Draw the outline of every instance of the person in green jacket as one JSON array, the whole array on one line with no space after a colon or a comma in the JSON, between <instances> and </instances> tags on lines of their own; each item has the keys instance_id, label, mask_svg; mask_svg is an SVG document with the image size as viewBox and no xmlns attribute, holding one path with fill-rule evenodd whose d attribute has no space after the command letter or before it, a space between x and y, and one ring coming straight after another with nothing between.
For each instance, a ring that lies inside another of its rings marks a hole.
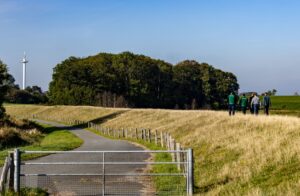
<instances>
[{"instance_id":1,"label":"person in green jacket","mask_svg":"<svg viewBox=\"0 0 300 196\"><path fill-rule=\"evenodd\" d=\"M228 95L228 104L229 114L230 116L235 114L235 95L233 93L230 93L229 97Z\"/></svg>"},{"instance_id":2,"label":"person in green jacket","mask_svg":"<svg viewBox=\"0 0 300 196\"><path fill-rule=\"evenodd\" d=\"M247 107L248 103L248 99L244 93L241 98L240 96L240 98L239 103L242 111L244 115L245 114L246 114Z\"/></svg>"}]
</instances>

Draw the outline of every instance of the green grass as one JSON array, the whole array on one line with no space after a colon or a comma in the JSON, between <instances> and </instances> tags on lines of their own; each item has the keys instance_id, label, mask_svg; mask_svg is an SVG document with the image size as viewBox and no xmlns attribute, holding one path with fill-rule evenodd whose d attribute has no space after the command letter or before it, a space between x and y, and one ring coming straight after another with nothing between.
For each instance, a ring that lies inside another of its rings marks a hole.
<instances>
[{"instance_id":1,"label":"green grass","mask_svg":"<svg viewBox=\"0 0 300 196\"><path fill-rule=\"evenodd\" d=\"M271 97L272 109L275 110L300 110L300 96L273 96Z\"/></svg>"},{"instance_id":2,"label":"green grass","mask_svg":"<svg viewBox=\"0 0 300 196\"><path fill-rule=\"evenodd\" d=\"M83 142L83 141L72 133L66 130L62 130L61 128L54 127L46 125L41 125L44 129L45 134L43 138L38 142L32 145L24 146L15 146L23 150L33 150L40 151L53 150L62 151L71 150L80 146ZM8 151L13 151L14 148L8 148L10 149L5 149L0 151L0 165L3 165L5 157L8 155ZM21 157L23 158L21 159L26 160L36 158L42 156L41 154L27 154Z\"/></svg>"},{"instance_id":3,"label":"green grass","mask_svg":"<svg viewBox=\"0 0 300 196\"><path fill-rule=\"evenodd\" d=\"M153 180L155 184L156 192L159 195L170 195L171 191L177 195L178 194L186 195L185 178L181 176L168 176L164 177L160 176L154 176ZM119 140L126 140L132 142L141 144L141 145L150 150L166 150L166 149L156 145L154 143L150 143L145 141L141 139L125 138L116 138L111 136L105 135L98 131L90 128L86 130L88 130L96 134L110 139ZM179 173L179 172L176 165L166 164L154 164L151 169L151 173ZM170 154L168 153L156 153L152 154L153 157L155 162L171 162L172 158Z\"/></svg>"},{"instance_id":4,"label":"green grass","mask_svg":"<svg viewBox=\"0 0 300 196\"><path fill-rule=\"evenodd\" d=\"M3 194L5 196L48 196L49 194L45 190L38 188L21 188L20 193L21 194L18 194L12 191L8 191Z\"/></svg>"},{"instance_id":5,"label":"green grass","mask_svg":"<svg viewBox=\"0 0 300 196\"><path fill-rule=\"evenodd\" d=\"M271 98L271 102L272 104L270 110L271 108L271 114L283 115L287 115L300 117L300 96L272 96Z\"/></svg>"}]
</instances>

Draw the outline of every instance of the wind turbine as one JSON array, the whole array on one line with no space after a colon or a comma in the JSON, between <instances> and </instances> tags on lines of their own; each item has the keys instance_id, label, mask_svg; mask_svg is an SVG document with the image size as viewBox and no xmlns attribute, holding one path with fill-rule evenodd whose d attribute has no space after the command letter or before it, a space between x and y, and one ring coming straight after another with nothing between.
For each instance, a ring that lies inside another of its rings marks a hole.
<instances>
[{"instance_id":1,"label":"wind turbine","mask_svg":"<svg viewBox=\"0 0 300 196\"><path fill-rule=\"evenodd\" d=\"M26 54L24 51L24 55L21 63L23 64L23 84L22 89L25 90L26 86L26 65L28 62L28 60L26 58Z\"/></svg>"}]
</instances>

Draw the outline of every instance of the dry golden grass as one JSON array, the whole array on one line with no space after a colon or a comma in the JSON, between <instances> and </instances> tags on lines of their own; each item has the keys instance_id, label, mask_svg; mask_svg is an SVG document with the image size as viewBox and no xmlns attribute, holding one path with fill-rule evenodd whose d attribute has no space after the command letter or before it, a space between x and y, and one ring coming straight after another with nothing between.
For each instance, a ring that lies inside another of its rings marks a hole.
<instances>
[{"instance_id":1,"label":"dry golden grass","mask_svg":"<svg viewBox=\"0 0 300 196\"><path fill-rule=\"evenodd\" d=\"M185 146L193 148L196 157L195 162L196 192L200 194L219 195L263 195L267 194L272 195L296 195L300 194L300 159L299 155L300 149L300 118L295 117L277 116L255 116L238 114L230 118L226 112L206 111L190 111L147 109L118 109L81 106L27 106L9 105L5 107L10 115L25 116L29 114L35 114L53 120L59 121L62 119L75 119L85 121L99 119L103 125L108 127L145 128L157 129L159 131L167 131Z\"/></svg>"}]
</instances>

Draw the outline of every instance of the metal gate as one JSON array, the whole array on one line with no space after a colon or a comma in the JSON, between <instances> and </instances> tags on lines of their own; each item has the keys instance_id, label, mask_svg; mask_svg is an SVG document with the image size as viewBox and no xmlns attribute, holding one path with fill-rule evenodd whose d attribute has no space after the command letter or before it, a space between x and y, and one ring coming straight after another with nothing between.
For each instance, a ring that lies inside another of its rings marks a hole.
<instances>
[{"instance_id":1,"label":"metal gate","mask_svg":"<svg viewBox=\"0 0 300 196\"><path fill-rule=\"evenodd\" d=\"M152 151L148 150L142 151L47 151L21 151L17 148L14 152L14 187L15 191L19 192L21 188L27 187L34 188L41 188L54 195L192 195L193 191L193 164L192 149L176 151L168 151L162 150ZM179 154L181 158L177 161L172 161L171 154ZM43 157L30 161L23 161L33 155Z\"/></svg>"}]
</instances>

